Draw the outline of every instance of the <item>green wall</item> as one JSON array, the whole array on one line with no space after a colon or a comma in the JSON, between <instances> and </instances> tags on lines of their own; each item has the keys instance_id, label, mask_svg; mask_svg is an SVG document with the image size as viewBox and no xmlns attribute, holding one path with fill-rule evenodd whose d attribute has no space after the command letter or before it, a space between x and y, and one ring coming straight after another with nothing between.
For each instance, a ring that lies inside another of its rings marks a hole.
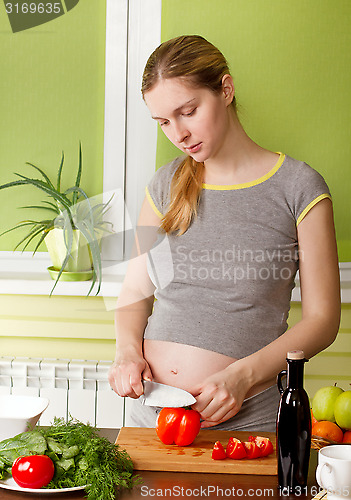
<instances>
[{"instance_id":1,"label":"green wall","mask_svg":"<svg viewBox=\"0 0 351 500\"><path fill-rule=\"evenodd\" d=\"M351 32L350 28L351 4L349 0L220 0L162 0L162 41L182 34L200 34L216 45L227 58L235 81L240 119L250 137L264 147L274 151L282 151L296 158L307 162L325 177L333 196L340 261L351 261L351 211L350 207L351 155ZM159 133L157 165L161 165L178 154L176 149Z\"/></svg>"},{"instance_id":2,"label":"green wall","mask_svg":"<svg viewBox=\"0 0 351 500\"><path fill-rule=\"evenodd\" d=\"M293 1L269 0L207 0L163 0L162 39L185 33L200 33L217 45L227 56L235 79L241 119L250 136L269 149L282 151L307 161L324 175L333 193L341 260L351 261L351 238L349 226L350 140L350 74L351 34L348 23L351 16L351 2L347 0L297 0ZM102 192L104 52L105 1L81 0L72 11L45 25L12 35L7 18L0 13L0 64L2 96L8 96L0 100L0 183L10 180L13 171L24 171L26 160L55 171L63 148L67 158L67 174L73 178L79 138L83 141L85 167L83 181L90 193ZM98 297L77 297L0 295L0 355L18 356L113 360L115 348L113 311L106 311L103 299ZM340 335L332 346L306 364L306 386L311 397L319 387L336 382L345 389L349 388L351 331L351 304L343 304ZM24 217L14 207L27 203L24 190L0 193L0 211L7 216L0 219L0 231ZM178 153L160 135L158 146L158 167ZM301 316L301 304L293 303L288 324L293 325ZM9 250L13 247L10 237L0 240L0 250Z\"/></svg>"},{"instance_id":3,"label":"green wall","mask_svg":"<svg viewBox=\"0 0 351 500\"><path fill-rule=\"evenodd\" d=\"M1 90L0 111L0 184L13 180L16 172L39 177L25 162L31 162L51 173L55 180L63 149L67 158L63 175L63 188L74 184L76 170L78 162L78 146L81 139L83 150L83 164L82 187L91 195L101 193L103 184L104 77L105 69L105 22L106 10L105 1L82 0L69 12L48 23L13 34L3 4L0 8L0 86ZM45 195L36 194L34 189L19 187L0 192L0 213L7 215L0 218L0 232L33 215L28 211L18 209L18 207L45 199ZM0 250L13 250L21 233L12 232L0 238ZM38 212L33 217L43 215Z\"/></svg>"}]
</instances>

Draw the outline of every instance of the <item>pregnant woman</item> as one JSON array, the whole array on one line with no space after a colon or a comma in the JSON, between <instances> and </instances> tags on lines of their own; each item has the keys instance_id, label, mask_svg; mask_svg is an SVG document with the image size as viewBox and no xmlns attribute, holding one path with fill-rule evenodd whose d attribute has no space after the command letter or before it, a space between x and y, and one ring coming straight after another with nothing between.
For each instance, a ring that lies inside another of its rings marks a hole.
<instances>
[{"instance_id":1,"label":"pregnant woman","mask_svg":"<svg viewBox=\"0 0 351 500\"><path fill-rule=\"evenodd\" d=\"M118 395L135 399L130 418L136 426L154 427L159 408L141 406L138 399L143 392L142 380L152 380L185 389L196 397L193 408L199 410L204 428L274 431L279 397L275 382L277 374L285 365L287 351L302 349L308 359L332 344L337 334L340 317L339 273L331 197L328 187L319 173L306 164L287 155L263 149L247 135L238 119L234 83L224 56L217 48L200 36L181 36L163 43L151 55L143 72L142 95L153 119L157 121L167 137L181 152L180 156L157 171L147 187L139 219L134 256L130 261L116 310L117 349L115 361L109 373L110 384ZM290 329L287 324L291 295L297 270L299 270L302 300L302 319Z\"/></svg>"}]
</instances>

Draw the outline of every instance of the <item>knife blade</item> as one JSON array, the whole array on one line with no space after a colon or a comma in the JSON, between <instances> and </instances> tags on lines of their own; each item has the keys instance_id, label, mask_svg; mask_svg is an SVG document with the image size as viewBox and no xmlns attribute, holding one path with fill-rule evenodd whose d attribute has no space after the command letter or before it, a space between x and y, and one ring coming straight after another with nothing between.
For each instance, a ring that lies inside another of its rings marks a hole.
<instances>
[{"instance_id":1,"label":"knife blade","mask_svg":"<svg viewBox=\"0 0 351 500\"><path fill-rule=\"evenodd\" d=\"M196 399L187 391L171 386L151 381L143 381L144 389L144 393L139 398L141 404L148 406L173 407L178 407L189 406L195 403Z\"/></svg>"}]
</instances>

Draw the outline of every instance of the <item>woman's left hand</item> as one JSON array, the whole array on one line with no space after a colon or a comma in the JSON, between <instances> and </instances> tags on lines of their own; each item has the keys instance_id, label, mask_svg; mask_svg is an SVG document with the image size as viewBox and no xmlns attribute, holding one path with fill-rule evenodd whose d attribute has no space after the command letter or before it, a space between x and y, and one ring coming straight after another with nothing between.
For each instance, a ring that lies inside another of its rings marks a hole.
<instances>
[{"instance_id":1,"label":"woman's left hand","mask_svg":"<svg viewBox=\"0 0 351 500\"><path fill-rule=\"evenodd\" d=\"M206 378L203 383L197 386L191 391L196 399L196 403L191 407L199 412L203 420L201 424L202 428L212 427L227 420L237 414L241 407L247 393L251 387L245 378L242 377L237 361L225 369Z\"/></svg>"}]
</instances>

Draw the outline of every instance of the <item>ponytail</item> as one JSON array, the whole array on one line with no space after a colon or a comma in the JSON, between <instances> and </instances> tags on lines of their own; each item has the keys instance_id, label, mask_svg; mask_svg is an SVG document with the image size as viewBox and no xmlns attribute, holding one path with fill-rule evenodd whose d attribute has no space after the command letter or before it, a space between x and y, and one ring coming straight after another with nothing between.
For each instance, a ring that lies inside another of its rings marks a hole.
<instances>
[{"instance_id":1,"label":"ponytail","mask_svg":"<svg viewBox=\"0 0 351 500\"><path fill-rule=\"evenodd\" d=\"M192 157L188 156L181 163L178 167L172 179L170 190L170 204L167 212L163 218L160 226L166 233L170 233L178 231L179 236L185 233L192 221L197 215L197 211L201 196L204 173L204 164L195 161Z\"/></svg>"}]
</instances>

